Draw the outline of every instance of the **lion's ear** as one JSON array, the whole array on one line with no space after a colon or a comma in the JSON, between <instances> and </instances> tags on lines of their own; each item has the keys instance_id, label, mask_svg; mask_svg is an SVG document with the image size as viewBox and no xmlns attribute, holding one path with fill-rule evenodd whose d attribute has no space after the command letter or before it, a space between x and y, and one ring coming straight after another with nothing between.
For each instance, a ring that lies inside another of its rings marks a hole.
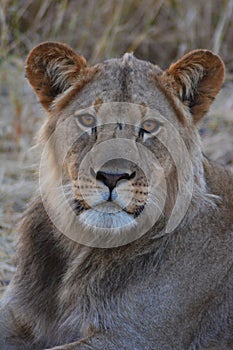
<instances>
[{"instance_id":1,"label":"lion's ear","mask_svg":"<svg viewBox=\"0 0 233 350\"><path fill-rule=\"evenodd\" d=\"M70 87L77 79L82 69L86 67L86 60L77 54L68 46L64 44L55 42L44 42L35 47L29 54L26 60L26 75L37 95L39 100L45 109L49 109L55 97Z\"/></svg>"},{"instance_id":2,"label":"lion's ear","mask_svg":"<svg viewBox=\"0 0 233 350\"><path fill-rule=\"evenodd\" d=\"M209 109L211 103L221 88L224 78L224 65L222 61L218 56L207 50L194 50L184 56L175 63L171 65L169 69L165 71L161 77L163 84L179 97L181 101L189 107L192 114L194 122L198 122Z\"/></svg>"}]
</instances>

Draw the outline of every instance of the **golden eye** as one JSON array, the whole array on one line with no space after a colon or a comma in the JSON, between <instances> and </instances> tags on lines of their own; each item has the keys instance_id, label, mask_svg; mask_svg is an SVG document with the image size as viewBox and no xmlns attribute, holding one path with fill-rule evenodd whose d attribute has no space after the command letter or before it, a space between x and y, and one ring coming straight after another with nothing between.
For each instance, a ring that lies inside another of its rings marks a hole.
<instances>
[{"instance_id":1,"label":"golden eye","mask_svg":"<svg viewBox=\"0 0 233 350\"><path fill-rule=\"evenodd\" d=\"M144 132L149 133L153 133L157 131L160 127L160 123L157 121L153 119L148 119L143 122L142 121L141 128L142 128Z\"/></svg>"},{"instance_id":2,"label":"golden eye","mask_svg":"<svg viewBox=\"0 0 233 350\"><path fill-rule=\"evenodd\" d=\"M96 124L96 120L95 117L89 114L82 114L84 115L80 115L77 117L79 122L81 125L89 128L93 128Z\"/></svg>"}]
</instances>

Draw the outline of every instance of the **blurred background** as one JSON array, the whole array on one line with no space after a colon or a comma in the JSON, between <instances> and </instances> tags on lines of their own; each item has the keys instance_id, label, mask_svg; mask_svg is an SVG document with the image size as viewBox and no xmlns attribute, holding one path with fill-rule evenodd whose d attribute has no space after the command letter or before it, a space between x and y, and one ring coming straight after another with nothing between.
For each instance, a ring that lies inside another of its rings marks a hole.
<instances>
[{"instance_id":1,"label":"blurred background","mask_svg":"<svg viewBox=\"0 0 233 350\"><path fill-rule=\"evenodd\" d=\"M53 40L65 42L87 58L89 63L96 63L104 59L120 56L128 51L134 51L136 57L158 64L163 70L189 50L200 48L210 49L221 56L226 65L226 81L222 90L209 113L199 125L200 134L203 140L204 149L207 154L233 170L233 0L143 0L72 0L52 1L32 0L0 0L0 196L0 295L15 270L14 254L18 220L36 186L35 168L34 137L45 116L24 76L24 62L28 52L41 41Z\"/></svg>"},{"instance_id":2,"label":"blurred background","mask_svg":"<svg viewBox=\"0 0 233 350\"><path fill-rule=\"evenodd\" d=\"M106 0L65 0L57 1L23 0L19 1L1 0L1 52L4 58L14 55L23 58L34 45L46 40L56 40L68 43L74 48L83 54L91 63L115 56L120 56L127 51L134 51L136 56L156 62L164 68L174 59L182 55L188 50L199 47L210 49L222 56L230 71L233 71L233 23L232 16L233 4L232 0L213 0L209 1L197 0L120 0L116 1Z\"/></svg>"}]
</instances>

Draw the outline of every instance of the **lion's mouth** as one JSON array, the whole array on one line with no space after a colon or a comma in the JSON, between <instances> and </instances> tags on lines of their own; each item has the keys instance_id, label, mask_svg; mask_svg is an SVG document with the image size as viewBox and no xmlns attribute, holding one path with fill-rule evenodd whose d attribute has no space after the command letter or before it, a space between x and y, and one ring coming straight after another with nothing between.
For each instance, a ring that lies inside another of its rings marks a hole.
<instances>
[{"instance_id":1,"label":"lion's mouth","mask_svg":"<svg viewBox=\"0 0 233 350\"><path fill-rule=\"evenodd\" d=\"M118 204L114 202L110 201L106 201L98 204L91 207L86 208L82 205L80 201L76 199L74 199L74 203L73 208L76 214L79 215L82 213L86 211L93 210L100 214L100 213L105 214L107 214L116 215L123 211L126 215L127 214L135 219L136 218L143 212L145 205L142 205L138 207L132 212L128 211L126 207L122 207Z\"/></svg>"},{"instance_id":2,"label":"lion's mouth","mask_svg":"<svg viewBox=\"0 0 233 350\"><path fill-rule=\"evenodd\" d=\"M93 207L93 209L94 209L100 212L105 213L114 214L119 212L125 209L123 208L122 208L116 203L111 202L107 201L109 202L104 202Z\"/></svg>"}]
</instances>

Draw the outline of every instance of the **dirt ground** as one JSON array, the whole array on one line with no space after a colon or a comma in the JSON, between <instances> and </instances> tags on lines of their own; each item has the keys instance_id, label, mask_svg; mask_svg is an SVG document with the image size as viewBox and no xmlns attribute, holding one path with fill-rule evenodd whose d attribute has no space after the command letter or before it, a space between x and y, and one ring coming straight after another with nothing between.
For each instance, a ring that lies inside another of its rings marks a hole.
<instances>
[{"instance_id":1,"label":"dirt ground","mask_svg":"<svg viewBox=\"0 0 233 350\"><path fill-rule=\"evenodd\" d=\"M33 192L37 186L35 173L37 157L36 150L32 147L34 143L34 138L37 131L42 123L45 116L27 82L23 75L21 61L16 65L6 67L2 67L2 76L0 90L0 104L1 108L0 113L0 295L4 290L6 285L11 278L15 270L15 243L17 240L17 224L21 215L25 208ZM219 161L233 171L233 82L227 82L212 106L211 110L200 124L199 127L205 153L213 159Z\"/></svg>"}]
</instances>

